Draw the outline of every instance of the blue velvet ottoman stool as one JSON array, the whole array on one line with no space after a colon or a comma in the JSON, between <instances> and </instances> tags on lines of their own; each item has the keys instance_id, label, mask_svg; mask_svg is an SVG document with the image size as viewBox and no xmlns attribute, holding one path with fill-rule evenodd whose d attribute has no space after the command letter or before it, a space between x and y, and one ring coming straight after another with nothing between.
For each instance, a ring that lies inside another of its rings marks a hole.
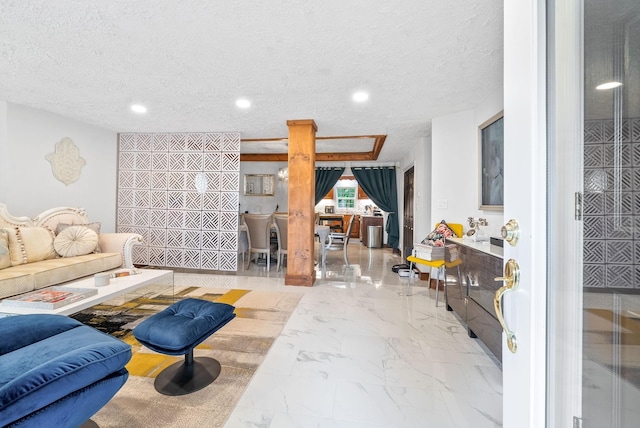
<instances>
[{"instance_id":1,"label":"blue velvet ottoman stool","mask_svg":"<svg viewBox=\"0 0 640 428\"><path fill-rule=\"evenodd\" d=\"M193 349L211 335L225 325L235 317L235 307L229 304L213 302L192 298L187 298L172 305L142 322L131 331L138 341L153 351L169 355L185 355L185 360L168 367L157 376L154 385L157 391L165 395L184 395L201 389L213 382L219 376L221 369L220 363L213 358L203 357L194 358Z\"/></svg>"}]
</instances>

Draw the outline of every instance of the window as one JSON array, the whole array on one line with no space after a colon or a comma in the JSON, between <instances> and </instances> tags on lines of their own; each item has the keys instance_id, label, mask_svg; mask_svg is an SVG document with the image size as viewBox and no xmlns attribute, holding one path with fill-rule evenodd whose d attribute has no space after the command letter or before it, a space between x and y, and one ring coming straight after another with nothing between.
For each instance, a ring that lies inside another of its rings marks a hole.
<instances>
[{"instance_id":1,"label":"window","mask_svg":"<svg viewBox=\"0 0 640 428\"><path fill-rule=\"evenodd\" d=\"M354 187L336 187L337 195L337 204L338 208L355 208L356 188Z\"/></svg>"}]
</instances>

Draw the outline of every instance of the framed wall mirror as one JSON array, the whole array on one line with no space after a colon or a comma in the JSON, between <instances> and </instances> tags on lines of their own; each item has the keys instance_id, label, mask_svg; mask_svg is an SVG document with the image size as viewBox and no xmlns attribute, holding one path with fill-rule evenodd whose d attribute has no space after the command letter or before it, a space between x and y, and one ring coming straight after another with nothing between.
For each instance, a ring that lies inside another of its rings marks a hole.
<instances>
[{"instance_id":1,"label":"framed wall mirror","mask_svg":"<svg viewBox=\"0 0 640 428\"><path fill-rule=\"evenodd\" d=\"M503 200L504 196L503 183L504 159L504 140L503 125L504 121L503 112L500 112L479 126L479 143L480 163L479 168L480 174L479 181L480 185L479 194L479 209L484 210L492 210L499 211L503 210Z\"/></svg>"},{"instance_id":2,"label":"framed wall mirror","mask_svg":"<svg viewBox=\"0 0 640 428\"><path fill-rule=\"evenodd\" d=\"M275 174L244 174L244 196L273 196L275 191Z\"/></svg>"}]
</instances>

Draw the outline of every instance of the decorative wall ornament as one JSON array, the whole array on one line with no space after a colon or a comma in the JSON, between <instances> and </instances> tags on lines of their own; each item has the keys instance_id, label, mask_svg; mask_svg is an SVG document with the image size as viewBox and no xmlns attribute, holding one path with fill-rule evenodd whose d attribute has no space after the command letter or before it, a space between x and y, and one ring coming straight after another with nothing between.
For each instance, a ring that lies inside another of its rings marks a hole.
<instances>
[{"instance_id":1,"label":"decorative wall ornament","mask_svg":"<svg viewBox=\"0 0 640 428\"><path fill-rule=\"evenodd\" d=\"M65 137L56 144L54 153L46 154L45 159L50 162L53 174L56 179L67 185L77 181L80 176L82 167L86 164L85 159L80 156L79 149L70 138Z\"/></svg>"},{"instance_id":2,"label":"decorative wall ornament","mask_svg":"<svg viewBox=\"0 0 640 428\"><path fill-rule=\"evenodd\" d=\"M203 194L207 192L208 186L208 180L207 175L203 172L198 172L195 177L194 181L195 187L197 191L199 194Z\"/></svg>"}]
</instances>

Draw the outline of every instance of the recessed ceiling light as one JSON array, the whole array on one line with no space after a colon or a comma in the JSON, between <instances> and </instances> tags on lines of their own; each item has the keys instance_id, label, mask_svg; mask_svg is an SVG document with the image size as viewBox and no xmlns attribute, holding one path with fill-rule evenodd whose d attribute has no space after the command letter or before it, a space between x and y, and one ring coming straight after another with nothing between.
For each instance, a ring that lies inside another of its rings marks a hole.
<instances>
[{"instance_id":1,"label":"recessed ceiling light","mask_svg":"<svg viewBox=\"0 0 640 428\"><path fill-rule=\"evenodd\" d=\"M599 90L604 90L616 88L623 85L622 84L621 82L614 81L610 81L612 82L607 82L599 85L595 88Z\"/></svg>"},{"instance_id":2,"label":"recessed ceiling light","mask_svg":"<svg viewBox=\"0 0 640 428\"><path fill-rule=\"evenodd\" d=\"M354 93L352 97L353 101L358 102L364 102L368 100L369 96L368 92L360 91L355 93Z\"/></svg>"},{"instance_id":3,"label":"recessed ceiling light","mask_svg":"<svg viewBox=\"0 0 640 428\"><path fill-rule=\"evenodd\" d=\"M134 112L142 114L147 112L147 108L145 106L138 104L133 104L135 105L131 105L131 110Z\"/></svg>"},{"instance_id":4,"label":"recessed ceiling light","mask_svg":"<svg viewBox=\"0 0 640 428\"><path fill-rule=\"evenodd\" d=\"M251 102L249 100L245 99L238 99L236 102L236 106L240 108L248 108L251 106Z\"/></svg>"}]
</instances>

